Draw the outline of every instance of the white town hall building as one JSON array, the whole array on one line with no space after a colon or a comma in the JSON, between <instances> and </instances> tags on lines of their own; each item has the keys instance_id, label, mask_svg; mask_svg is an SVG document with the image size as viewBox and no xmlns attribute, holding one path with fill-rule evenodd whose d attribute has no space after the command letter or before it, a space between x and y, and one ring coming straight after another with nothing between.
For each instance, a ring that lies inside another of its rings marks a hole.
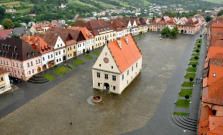
<instances>
[{"instance_id":1,"label":"white town hall building","mask_svg":"<svg viewBox=\"0 0 223 135\"><path fill-rule=\"evenodd\" d=\"M107 90L114 93L121 94L124 89L129 85L140 72L142 68L142 54L139 49L135 41L132 36L133 35L128 35L119 39L111 42L107 44L106 44L98 58L95 63L92 69L93 84L93 88L97 89L106 90Z\"/></svg>"}]
</instances>

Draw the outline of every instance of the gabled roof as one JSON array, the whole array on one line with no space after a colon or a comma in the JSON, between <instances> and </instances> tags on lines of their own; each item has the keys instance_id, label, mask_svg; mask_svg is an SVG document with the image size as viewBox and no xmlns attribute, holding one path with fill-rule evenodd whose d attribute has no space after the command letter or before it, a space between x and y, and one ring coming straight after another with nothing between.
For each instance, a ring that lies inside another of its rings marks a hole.
<instances>
[{"instance_id":1,"label":"gabled roof","mask_svg":"<svg viewBox=\"0 0 223 135\"><path fill-rule=\"evenodd\" d=\"M74 43L86 40L81 31L77 30L69 29L65 28L61 28L53 27L47 30L45 35L45 39L47 39L47 35L57 35L60 36L63 41L66 45L74 44ZM55 36L54 37L57 39L57 37ZM56 41L55 39L54 41Z\"/></svg>"},{"instance_id":2,"label":"gabled roof","mask_svg":"<svg viewBox=\"0 0 223 135\"><path fill-rule=\"evenodd\" d=\"M103 20L90 20L92 21L88 21L87 23L77 23L73 26L78 27L85 27L95 36L99 35L100 33L106 31L110 30L114 30L108 23Z\"/></svg>"},{"instance_id":3,"label":"gabled roof","mask_svg":"<svg viewBox=\"0 0 223 135\"><path fill-rule=\"evenodd\" d=\"M200 117L199 124L199 135L204 134L205 134L210 130L209 127L209 116L213 114L212 111L212 110L209 106L205 105L207 106L203 106L201 109Z\"/></svg>"},{"instance_id":4,"label":"gabled roof","mask_svg":"<svg viewBox=\"0 0 223 135\"><path fill-rule=\"evenodd\" d=\"M115 18L117 19L113 19L108 22L116 31L120 31L124 29L125 27L125 23L123 19L121 18Z\"/></svg>"},{"instance_id":5,"label":"gabled roof","mask_svg":"<svg viewBox=\"0 0 223 135\"><path fill-rule=\"evenodd\" d=\"M124 72L126 70L142 57L142 55L135 41L132 36L133 35L127 35L126 37L122 37L120 40L120 45L121 43L120 47L118 41L113 41L108 44L108 47L120 71L120 72Z\"/></svg>"},{"instance_id":6,"label":"gabled roof","mask_svg":"<svg viewBox=\"0 0 223 135\"><path fill-rule=\"evenodd\" d=\"M223 53L218 53L211 58L210 59L210 65L221 66L223 66Z\"/></svg>"},{"instance_id":7,"label":"gabled roof","mask_svg":"<svg viewBox=\"0 0 223 135\"><path fill-rule=\"evenodd\" d=\"M38 51L35 50L29 45L24 41L21 39L11 38L8 38L4 39L0 39L0 57L5 57L11 59L19 60L20 61L24 61L35 57L40 56L40 52L39 54Z\"/></svg>"},{"instance_id":8,"label":"gabled roof","mask_svg":"<svg viewBox=\"0 0 223 135\"><path fill-rule=\"evenodd\" d=\"M211 116L209 116L209 124L210 132L209 130L208 134L213 135L223 135L223 117Z\"/></svg>"},{"instance_id":9,"label":"gabled roof","mask_svg":"<svg viewBox=\"0 0 223 135\"><path fill-rule=\"evenodd\" d=\"M147 25L147 22L146 24L147 20L146 18L139 18L139 23L140 21L141 25Z\"/></svg>"},{"instance_id":10,"label":"gabled roof","mask_svg":"<svg viewBox=\"0 0 223 135\"><path fill-rule=\"evenodd\" d=\"M220 40L216 40L214 44L213 45L213 46L218 47L223 47L223 39L218 39Z\"/></svg>"},{"instance_id":11,"label":"gabled roof","mask_svg":"<svg viewBox=\"0 0 223 135\"><path fill-rule=\"evenodd\" d=\"M37 37L26 35L25 35L22 37L20 38L22 39L31 46L32 46L32 48L36 50L40 53L42 54L53 51L53 48L42 39L43 38Z\"/></svg>"},{"instance_id":12,"label":"gabled roof","mask_svg":"<svg viewBox=\"0 0 223 135\"><path fill-rule=\"evenodd\" d=\"M201 100L204 102L218 105L223 105L223 78L222 78L218 80L214 83L210 85L207 92L205 97Z\"/></svg>"},{"instance_id":13,"label":"gabled roof","mask_svg":"<svg viewBox=\"0 0 223 135\"><path fill-rule=\"evenodd\" d=\"M86 40L94 38L93 34L85 27L71 27L70 29L81 31Z\"/></svg>"},{"instance_id":14,"label":"gabled roof","mask_svg":"<svg viewBox=\"0 0 223 135\"><path fill-rule=\"evenodd\" d=\"M0 30L0 38L4 38L9 37L10 33L11 35L12 29L7 29L9 30Z\"/></svg>"},{"instance_id":15,"label":"gabled roof","mask_svg":"<svg viewBox=\"0 0 223 135\"><path fill-rule=\"evenodd\" d=\"M7 71L5 69L1 68L0 69L0 75L7 73Z\"/></svg>"},{"instance_id":16,"label":"gabled roof","mask_svg":"<svg viewBox=\"0 0 223 135\"><path fill-rule=\"evenodd\" d=\"M23 27L16 27L18 28L14 28L12 31L12 35L16 35L21 36L23 34L29 34L29 30L27 28Z\"/></svg>"}]
</instances>

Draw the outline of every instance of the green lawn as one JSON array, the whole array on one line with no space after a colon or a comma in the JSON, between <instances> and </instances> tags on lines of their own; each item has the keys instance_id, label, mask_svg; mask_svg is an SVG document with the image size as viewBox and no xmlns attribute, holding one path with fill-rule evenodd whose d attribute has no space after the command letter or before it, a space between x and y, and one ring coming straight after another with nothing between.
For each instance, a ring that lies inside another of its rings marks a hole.
<instances>
[{"instance_id":1,"label":"green lawn","mask_svg":"<svg viewBox=\"0 0 223 135\"><path fill-rule=\"evenodd\" d=\"M101 55L100 54L100 52L96 51L94 51L93 54L97 56Z\"/></svg>"},{"instance_id":2,"label":"green lawn","mask_svg":"<svg viewBox=\"0 0 223 135\"><path fill-rule=\"evenodd\" d=\"M79 59L75 59L74 62L75 64L80 65L84 64L85 62L83 60Z\"/></svg>"},{"instance_id":3,"label":"green lawn","mask_svg":"<svg viewBox=\"0 0 223 135\"><path fill-rule=\"evenodd\" d=\"M72 64L67 64L73 69L77 68Z\"/></svg>"},{"instance_id":4,"label":"green lawn","mask_svg":"<svg viewBox=\"0 0 223 135\"><path fill-rule=\"evenodd\" d=\"M177 108L178 107L189 108L190 104L190 100L180 99L178 99L176 103Z\"/></svg>"},{"instance_id":5,"label":"green lawn","mask_svg":"<svg viewBox=\"0 0 223 135\"><path fill-rule=\"evenodd\" d=\"M196 49L194 49L193 52L198 53L200 53L200 49L199 52L196 52Z\"/></svg>"},{"instance_id":6,"label":"green lawn","mask_svg":"<svg viewBox=\"0 0 223 135\"><path fill-rule=\"evenodd\" d=\"M189 65L193 65L193 64L197 65L199 63L197 62L190 62Z\"/></svg>"},{"instance_id":7,"label":"green lawn","mask_svg":"<svg viewBox=\"0 0 223 135\"><path fill-rule=\"evenodd\" d=\"M93 58L93 57L89 55L85 55L84 58L90 60Z\"/></svg>"},{"instance_id":8,"label":"green lawn","mask_svg":"<svg viewBox=\"0 0 223 135\"><path fill-rule=\"evenodd\" d=\"M201 54L197 53L193 53L192 56L199 56Z\"/></svg>"},{"instance_id":9,"label":"green lawn","mask_svg":"<svg viewBox=\"0 0 223 135\"><path fill-rule=\"evenodd\" d=\"M188 113L182 112L174 112L173 115L184 116L188 116Z\"/></svg>"},{"instance_id":10,"label":"green lawn","mask_svg":"<svg viewBox=\"0 0 223 135\"><path fill-rule=\"evenodd\" d=\"M188 96L192 97L192 89L181 89L180 93L179 94L180 97L185 97L186 95L190 95Z\"/></svg>"},{"instance_id":11,"label":"green lawn","mask_svg":"<svg viewBox=\"0 0 223 135\"><path fill-rule=\"evenodd\" d=\"M195 57L193 57L189 60L192 61L198 61L199 58L198 56L198 59L195 59Z\"/></svg>"},{"instance_id":12,"label":"green lawn","mask_svg":"<svg viewBox=\"0 0 223 135\"><path fill-rule=\"evenodd\" d=\"M16 11L19 13L23 13L21 14L29 13L30 12L30 8L26 8L22 9Z\"/></svg>"},{"instance_id":13,"label":"green lawn","mask_svg":"<svg viewBox=\"0 0 223 135\"><path fill-rule=\"evenodd\" d=\"M70 69L64 66L60 66L62 67L57 67L57 68L53 70L53 73L59 76L60 76L68 72L69 70Z\"/></svg>"},{"instance_id":14,"label":"green lawn","mask_svg":"<svg viewBox=\"0 0 223 135\"><path fill-rule=\"evenodd\" d=\"M49 73L46 73L46 75L45 73L43 77L49 81L51 81L55 79L56 78Z\"/></svg>"},{"instance_id":15,"label":"green lawn","mask_svg":"<svg viewBox=\"0 0 223 135\"><path fill-rule=\"evenodd\" d=\"M190 82L187 81L183 82L182 86L185 87L193 87L194 83L195 82Z\"/></svg>"},{"instance_id":16,"label":"green lawn","mask_svg":"<svg viewBox=\"0 0 223 135\"><path fill-rule=\"evenodd\" d=\"M196 50L200 50L202 48L196 47L194 47L195 52Z\"/></svg>"},{"instance_id":17,"label":"green lawn","mask_svg":"<svg viewBox=\"0 0 223 135\"><path fill-rule=\"evenodd\" d=\"M195 78L196 74L194 73L188 73L185 75L185 79L194 78Z\"/></svg>"},{"instance_id":18,"label":"green lawn","mask_svg":"<svg viewBox=\"0 0 223 135\"><path fill-rule=\"evenodd\" d=\"M189 72L196 72L197 68L195 67L190 67L186 70Z\"/></svg>"}]
</instances>

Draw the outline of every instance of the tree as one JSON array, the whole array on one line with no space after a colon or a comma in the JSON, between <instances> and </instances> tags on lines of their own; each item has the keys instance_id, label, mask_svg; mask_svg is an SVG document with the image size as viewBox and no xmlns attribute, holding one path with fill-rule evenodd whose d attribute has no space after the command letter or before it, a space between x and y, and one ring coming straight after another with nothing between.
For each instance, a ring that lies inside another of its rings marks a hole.
<instances>
[{"instance_id":1,"label":"tree","mask_svg":"<svg viewBox=\"0 0 223 135\"><path fill-rule=\"evenodd\" d=\"M12 38L20 38L20 36L14 34L13 33Z\"/></svg>"},{"instance_id":2,"label":"tree","mask_svg":"<svg viewBox=\"0 0 223 135\"><path fill-rule=\"evenodd\" d=\"M172 31L171 29L170 36L173 38L177 37L178 33L179 32L175 30L177 29L173 29Z\"/></svg>"},{"instance_id":3,"label":"tree","mask_svg":"<svg viewBox=\"0 0 223 135\"><path fill-rule=\"evenodd\" d=\"M163 29L161 32L161 35L166 37L169 36L170 32L170 29L168 27L166 27L164 28Z\"/></svg>"},{"instance_id":4,"label":"tree","mask_svg":"<svg viewBox=\"0 0 223 135\"><path fill-rule=\"evenodd\" d=\"M210 16L206 16L205 18L206 22L208 22L212 20L212 17Z\"/></svg>"},{"instance_id":5,"label":"tree","mask_svg":"<svg viewBox=\"0 0 223 135\"><path fill-rule=\"evenodd\" d=\"M0 21L2 21L5 16L5 9L4 8L0 6Z\"/></svg>"},{"instance_id":6,"label":"tree","mask_svg":"<svg viewBox=\"0 0 223 135\"><path fill-rule=\"evenodd\" d=\"M189 99L189 95L185 95L185 99L188 100Z\"/></svg>"},{"instance_id":7,"label":"tree","mask_svg":"<svg viewBox=\"0 0 223 135\"><path fill-rule=\"evenodd\" d=\"M4 19L2 23L2 24L4 28L5 29L9 29L14 28L14 26L13 22L9 19Z\"/></svg>"},{"instance_id":8,"label":"tree","mask_svg":"<svg viewBox=\"0 0 223 135\"><path fill-rule=\"evenodd\" d=\"M217 15L218 16L219 16L223 15L223 10L220 10Z\"/></svg>"},{"instance_id":9,"label":"tree","mask_svg":"<svg viewBox=\"0 0 223 135\"><path fill-rule=\"evenodd\" d=\"M175 27L171 30L170 35L172 38L176 38L178 34L178 27Z\"/></svg>"}]
</instances>

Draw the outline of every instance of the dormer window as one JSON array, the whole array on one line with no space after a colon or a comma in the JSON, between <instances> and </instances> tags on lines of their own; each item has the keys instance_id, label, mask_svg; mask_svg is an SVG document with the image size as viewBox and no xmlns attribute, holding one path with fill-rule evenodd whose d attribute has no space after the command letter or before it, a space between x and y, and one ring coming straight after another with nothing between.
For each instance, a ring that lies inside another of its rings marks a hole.
<instances>
[{"instance_id":1,"label":"dormer window","mask_svg":"<svg viewBox=\"0 0 223 135\"><path fill-rule=\"evenodd\" d=\"M216 73L213 73L213 77L216 77Z\"/></svg>"},{"instance_id":2,"label":"dormer window","mask_svg":"<svg viewBox=\"0 0 223 135\"><path fill-rule=\"evenodd\" d=\"M35 54L36 53L32 52L32 56L35 56Z\"/></svg>"}]
</instances>

